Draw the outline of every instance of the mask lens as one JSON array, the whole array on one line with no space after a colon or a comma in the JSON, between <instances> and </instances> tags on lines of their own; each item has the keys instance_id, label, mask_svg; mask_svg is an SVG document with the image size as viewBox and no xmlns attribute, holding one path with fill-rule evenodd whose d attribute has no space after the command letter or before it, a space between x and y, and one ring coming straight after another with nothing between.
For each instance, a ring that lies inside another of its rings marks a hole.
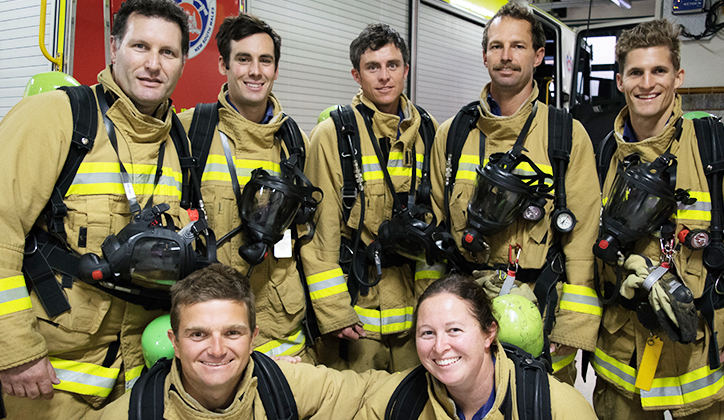
<instances>
[{"instance_id":1,"label":"mask lens","mask_svg":"<svg viewBox=\"0 0 724 420\"><path fill-rule=\"evenodd\" d=\"M288 197L279 190L267 186L261 185L255 190L252 200L243 200L242 209L242 216L245 221L261 226L264 229L273 232L282 232L290 226L300 206L299 200ZM247 184L247 188L252 185Z\"/></svg>"},{"instance_id":2,"label":"mask lens","mask_svg":"<svg viewBox=\"0 0 724 420\"><path fill-rule=\"evenodd\" d=\"M180 280L180 272L183 255L183 250L177 242L162 238L150 238L139 238L133 247L130 266L131 278L132 282L147 288L158 289L167 289L176 281Z\"/></svg>"},{"instance_id":3,"label":"mask lens","mask_svg":"<svg viewBox=\"0 0 724 420\"><path fill-rule=\"evenodd\" d=\"M509 189L506 189L492 183L485 177L478 173L476 186L469 207L470 211L479 215L485 219L501 225L510 225L521 213L522 209L528 200L528 194L516 192Z\"/></svg>"},{"instance_id":4,"label":"mask lens","mask_svg":"<svg viewBox=\"0 0 724 420\"><path fill-rule=\"evenodd\" d=\"M639 187L620 173L617 173L607 204L604 209L603 214L627 228L638 233L643 236L659 228L663 222L671 216L676 209L676 203L673 197L660 197Z\"/></svg>"}]
</instances>

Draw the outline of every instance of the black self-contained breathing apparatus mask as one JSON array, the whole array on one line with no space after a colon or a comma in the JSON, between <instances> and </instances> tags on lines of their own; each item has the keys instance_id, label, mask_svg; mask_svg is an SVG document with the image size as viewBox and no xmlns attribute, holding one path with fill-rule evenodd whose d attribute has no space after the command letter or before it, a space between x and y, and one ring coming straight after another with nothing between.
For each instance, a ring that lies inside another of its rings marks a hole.
<instances>
[{"instance_id":1,"label":"black self-contained breathing apparatus mask","mask_svg":"<svg viewBox=\"0 0 724 420\"><path fill-rule=\"evenodd\" d=\"M437 225L437 220L431 209L425 205L415 205L396 214L392 219L383 221L378 228L378 236L376 242L380 243L385 255L395 254L413 261L425 261L428 265L432 265L436 262L439 252L435 242L435 232L442 231ZM367 250L374 252L374 247L370 246Z\"/></svg>"},{"instance_id":2,"label":"black self-contained breathing apparatus mask","mask_svg":"<svg viewBox=\"0 0 724 420\"><path fill-rule=\"evenodd\" d=\"M283 176L279 177L271 175L261 168L253 169L250 181L244 186L239 205L242 222L245 232L245 244L239 248L239 255L252 266L259 264L264 260L268 253L269 248L281 240L285 231L293 224L304 224L311 221L319 201L315 196L316 192L321 196L321 190L295 175L293 181Z\"/></svg>"},{"instance_id":3,"label":"black self-contained breathing apparatus mask","mask_svg":"<svg viewBox=\"0 0 724 420\"><path fill-rule=\"evenodd\" d=\"M617 170L608 199L603 208L601 233L593 249L595 256L607 262L614 263L618 260L620 252L624 252L635 242L661 228L665 221L673 215L677 208L677 201L689 205L696 201L683 190L675 190L677 161L675 156L667 151L651 163L641 162L637 155L628 156Z\"/></svg>"},{"instance_id":4,"label":"black self-contained breathing apparatus mask","mask_svg":"<svg viewBox=\"0 0 724 420\"><path fill-rule=\"evenodd\" d=\"M191 222L177 233L171 217L167 212L170 207L167 203L162 203L135 214L128 225L123 228L117 235L111 235L106 238L101 246L103 258L90 252L81 256L78 270L80 279L89 284L99 283L112 288L119 288L124 291L144 295L143 289L160 290L167 290L177 281L181 280L197 268L197 263L204 261L213 262L214 256L198 256L192 245L207 227L207 222L203 217Z\"/></svg>"},{"instance_id":5,"label":"black self-contained breathing apparatus mask","mask_svg":"<svg viewBox=\"0 0 724 420\"><path fill-rule=\"evenodd\" d=\"M491 155L487 164L477 168L477 175L474 190L468 205L468 223L463 235L462 246L469 251L477 253L482 252L488 247L482 236L492 236L502 231L520 217L535 222L541 220L545 213L544 208L547 198L553 198L547 193L553 188L544 181L550 177L540 170L527 156L521 153L527 150L520 146L516 146L507 153L498 153ZM514 172L522 162L529 164L534 174L521 174L519 170Z\"/></svg>"}]
</instances>

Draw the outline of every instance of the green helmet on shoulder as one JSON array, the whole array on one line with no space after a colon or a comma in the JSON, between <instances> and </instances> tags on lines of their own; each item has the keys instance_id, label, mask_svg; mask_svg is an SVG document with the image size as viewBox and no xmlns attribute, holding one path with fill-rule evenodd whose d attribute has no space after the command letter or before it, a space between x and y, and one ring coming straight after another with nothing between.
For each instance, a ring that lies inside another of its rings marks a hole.
<instances>
[{"instance_id":1,"label":"green helmet on shoulder","mask_svg":"<svg viewBox=\"0 0 724 420\"><path fill-rule=\"evenodd\" d=\"M325 109L319 114L317 124L318 122L318 124L327 119L330 117L330 113L338 106L334 105Z\"/></svg>"},{"instance_id":2,"label":"green helmet on shoulder","mask_svg":"<svg viewBox=\"0 0 724 420\"><path fill-rule=\"evenodd\" d=\"M168 330L171 329L170 315L166 314L160 316L152 321L145 329L142 335L142 351L146 366L150 368L161 358L166 358L173 361L175 353L171 342L168 336Z\"/></svg>"},{"instance_id":3,"label":"green helmet on shoulder","mask_svg":"<svg viewBox=\"0 0 724 420\"><path fill-rule=\"evenodd\" d=\"M62 72L54 71L49 72L45 72L34 75L27 83L23 96L24 98L45 92L54 90L62 86L79 86L80 83L70 76Z\"/></svg>"},{"instance_id":4,"label":"green helmet on shoulder","mask_svg":"<svg viewBox=\"0 0 724 420\"><path fill-rule=\"evenodd\" d=\"M543 325L540 313L538 309L534 303L525 297L519 295L507 294L508 295L498 296L492 300L492 307L499 326L498 337L499 341L515 345L529 353L534 357L538 357L542 354L544 343Z\"/></svg>"}]
</instances>

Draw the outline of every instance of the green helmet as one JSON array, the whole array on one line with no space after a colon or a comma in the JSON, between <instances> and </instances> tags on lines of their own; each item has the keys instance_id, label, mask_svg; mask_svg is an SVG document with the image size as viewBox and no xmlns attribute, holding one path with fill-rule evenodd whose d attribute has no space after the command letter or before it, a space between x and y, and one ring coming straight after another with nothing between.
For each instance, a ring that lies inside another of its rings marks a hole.
<instances>
[{"instance_id":1,"label":"green helmet","mask_svg":"<svg viewBox=\"0 0 724 420\"><path fill-rule=\"evenodd\" d=\"M683 118L691 120L710 117L714 117L714 115L704 111L693 111L683 114Z\"/></svg>"},{"instance_id":2,"label":"green helmet","mask_svg":"<svg viewBox=\"0 0 724 420\"><path fill-rule=\"evenodd\" d=\"M499 341L515 345L537 358L543 352L544 340L543 327L540 312L533 302L522 296L518 295L507 294L493 299L492 304L493 310L499 326L499 330L498 337Z\"/></svg>"},{"instance_id":3,"label":"green helmet","mask_svg":"<svg viewBox=\"0 0 724 420\"><path fill-rule=\"evenodd\" d=\"M174 350L167 333L171 328L170 315L166 314L154 319L145 329L142 335L142 353L147 367L151 367L160 359L164 357L172 361L174 357Z\"/></svg>"},{"instance_id":4,"label":"green helmet","mask_svg":"<svg viewBox=\"0 0 724 420\"><path fill-rule=\"evenodd\" d=\"M54 90L62 86L79 86L80 83L70 76L64 73L56 71L46 72L37 74L30 79L27 84L23 96L24 98L30 96L45 92Z\"/></svg>"},{"instance_id":5,"label":"green helmet","mask_svg":"<svg viewBox=\"0 0 724 420\"><path fill-rule=\"evenodd\" d=\"M325 109L319 114L317 124L318 122L318 124L327 119L330 117L330 113L338 106L334 105Z\"/></svg>"}]
</instances>

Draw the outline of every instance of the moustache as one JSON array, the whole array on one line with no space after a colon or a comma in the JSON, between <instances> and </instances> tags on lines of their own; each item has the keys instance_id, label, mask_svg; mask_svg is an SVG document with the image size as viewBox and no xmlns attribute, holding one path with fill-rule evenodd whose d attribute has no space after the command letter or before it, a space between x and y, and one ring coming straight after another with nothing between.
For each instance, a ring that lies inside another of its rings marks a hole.
<instances>
[{"instance_id":1,"label":"moustache","mask_svg":"<svg viewBox=\"0 0 724 420\"><path fill-rule=\"evenodd\" d=\"M500 70L507 69L515 71L520 71L521 67L517 65L515 65L511 63L499 63L501 64L496 64L493 68L494 71Z\"/></svg>"}]
</instances>

